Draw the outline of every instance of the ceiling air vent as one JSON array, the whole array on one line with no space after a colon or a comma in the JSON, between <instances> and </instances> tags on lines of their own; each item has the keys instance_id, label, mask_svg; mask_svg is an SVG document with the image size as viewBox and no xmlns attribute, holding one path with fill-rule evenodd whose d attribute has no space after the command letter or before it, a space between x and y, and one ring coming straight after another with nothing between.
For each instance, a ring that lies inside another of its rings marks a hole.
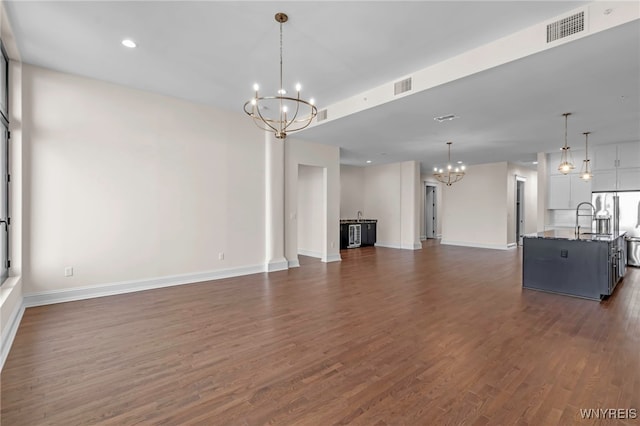
<instances>
[{"instance_id":1,"label":"ceiling air vent","mask_svg":"<svg viewBox=\"0 0 640 426\"><path fill-rule=\"evenodd\" d=\"M454 115L456 114L448 114L450 115L446 115L438 117L434 117L434 120L439 122L440 123L444 122L445 121L450 121L461 117Z\"/></svg>"},{"instance_id":2,"label":"ceiling air vent","mask_svg":"<svg viewBox=\"0 0 640 426\"><path fill-rule=\"evenodd\" d=\"M394 84L394 95L398 95L405 92L410 91L412 87L412 77L399 81Z\"/></svg>"},{"instance_id":3,"label":"ceiling air vent","mask_svg":"<svg viewBox=\"0 0 640 426\"><path fill-rule=\"evenodd\" d=\"M559 20L547 25L547 44L556 40L561 39L584 30L584 11Z\"/></svg>"},{"instance_id":4,"label":"ceiling air vent","mask_svg":"<svg viewBox=\"0 0 640 426\"><path fill-rule=\"evenodd\" d=\"M327 119L327 109L323 109L323 110L318 111L316 121L319 122Z\"/></svg>"}]
</instances>

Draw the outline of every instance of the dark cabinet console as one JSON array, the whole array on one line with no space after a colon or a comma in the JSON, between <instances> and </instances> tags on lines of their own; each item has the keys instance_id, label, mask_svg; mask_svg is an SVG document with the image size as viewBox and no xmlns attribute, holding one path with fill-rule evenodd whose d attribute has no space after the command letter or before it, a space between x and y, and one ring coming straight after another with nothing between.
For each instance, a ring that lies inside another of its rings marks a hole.
<instances>
[{"instance_id":1,"label":"dark cabinet console","mask_svg":"<svg viewBox=\"0 0 640 426\"><path fill-rule=\"evenodd\" d=\"M364 246L371 246L375 245L377 236L377 220L364 219L366 220L340 220L340 249L354 248Z\"/></svg>"}]
</instances>

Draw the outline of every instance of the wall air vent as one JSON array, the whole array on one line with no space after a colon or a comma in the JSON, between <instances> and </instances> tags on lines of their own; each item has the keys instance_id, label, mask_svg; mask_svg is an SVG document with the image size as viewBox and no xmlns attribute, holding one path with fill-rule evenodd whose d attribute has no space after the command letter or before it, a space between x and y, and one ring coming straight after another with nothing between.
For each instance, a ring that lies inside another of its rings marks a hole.
<instances>
[{"instance_id":1,"label":"wall air vent","mask_svg":"<svg viewBox=\"0 0 640 426\"><path fill-rule=\"evenodd\" d=\"M316 119L317 122L319 122L327 119L327 109L323 109L323 110L318 111Z\"/></svg>"},{"instance_id":2,"label":"wall air vent","mask_svg":"<svg viewBox=\"0 0 640 426\"><path fill-rule=\"evenodd\" d=\"M547 25L547 43L570 36L571 35L583 31L585 28L584 15L584 11L583 11L559 20Z\"/></svg>"},{"instance_id":3,"label":"wall air vent","mask_svg":"<svg viewBox=\"0 0 640 426\"><path fill-rule=\"evenodd\" d=\"M402 93L404 93L411 90L412 88L412 77L399 81L394 84L394 95L398 95Z\"/></svg>"}]
</instances>

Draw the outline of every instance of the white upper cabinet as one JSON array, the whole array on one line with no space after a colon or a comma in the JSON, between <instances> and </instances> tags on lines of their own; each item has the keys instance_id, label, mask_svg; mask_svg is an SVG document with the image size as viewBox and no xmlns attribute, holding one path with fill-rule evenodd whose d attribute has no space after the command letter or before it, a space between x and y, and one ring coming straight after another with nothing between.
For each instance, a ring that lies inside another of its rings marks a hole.
<instances>
[{"instance_id":1,"label":"white upper cabinet","mask_svg":"<svg viewBox=\"0 0 640 426\"><path fill-rule=\"evenodd\" d=\"M557 151L559 152L555 152L548 154L548 170L550 174L560 174L558 167L561 162L561 152Z\"/></svg>"},{"instance_id":2,"label":"white upper cabinet","mask_svg":"<svg viewBox=\"0 0 640 426\"><path fill-rule=\"evenodd\" d=\"M573 209L577 207L581 202L590 202L592 197L592 184L591 180L585 181L577 174L570 174L570 188L571 192L570 197L570 208Z\"/></svg>"},{"instance_id":3,"label":"white upper cabinet","mask_svg":"<svg viewBox=\"0 0 640 426\"><path fill-rule=\"evenodd\" d=\"M593 172L592 185L592 191L597 192L610 191L615 189L617 185L617 178L616 169L610 170L599 170Z\"/></svg>"},{"instance_id":4,"label":"white upper cabinet","mask_svg":"<svg viewBox=\"0 0 640 426\"><path fill-rule=\"evenodd\" d=\"M640 168L619 168L617 171L617 190L624 191L636 190L640 190Z\"/></svg>"},{"instance_id":5,"label":"white upper cabinet","mask_svg":"<svg viewBox=\"0 0 640 426\"><path fill-rule=\"evenodd\" d=\"M551 175L549 179L548 204L547 208L555 210L562 209L574 209L582 202L587 202L591 201L591 194L592 190L590 181L583 181L577 173L566 175Z\"/></svg>"},{"instance_id":6,"label":"white upper cabinet","mask_svg":"<svg viewBox=\"0 0 640 426\"><path fill-rule=\"evenodd\" d=\"M592 191L640 190L640 142L625 143L599 146L595 147L592 161L594 174L592 187Z\"/></svg>"},{"instance_id":7,"label":"white upper cabinet","mask_svg":"<svg viewBox=\"0 0 640 426\"><path fill-rule=\"evenodd\" d=\"M593 151L592 168L594 170L603 170L614 169L617 164L617 152L616 145L607 145L605 146L601 146L595 147Z\"/></svg>"},{"instance_id":8,"label":"white upper cabinet","mask_svg":"<svg viewBox=\"0 0 640 426\"><path fill-rule=\"evenodd\" d=\"M617 145L617 156L618 162L617 167L622 168L635 168L640 167L640 142L634 142L630 143L626 143Z\"/></svg>"}]
</instances>

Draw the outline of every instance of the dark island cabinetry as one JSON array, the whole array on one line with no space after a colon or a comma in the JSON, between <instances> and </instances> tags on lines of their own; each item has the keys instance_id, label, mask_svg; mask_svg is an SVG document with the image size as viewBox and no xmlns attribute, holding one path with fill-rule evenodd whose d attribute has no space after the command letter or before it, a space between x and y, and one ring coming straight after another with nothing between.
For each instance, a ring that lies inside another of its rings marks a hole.
<instances>
[{"instance_id":1,"label":"dark island cabinetry","mask_svg":"<svg viewBox=\"0 0 640 426\"><path fill-rule=\"evenodd\" d=\"M523 241L523 288L558 293L590 299L599 300L612 294L618 282L624 277L626 270L625 264L626 250L624 243L624 232L611 235L589 234L576 235L569 231L546 231L536 234L526 235Z\"/></svg>"}]
</instances>

